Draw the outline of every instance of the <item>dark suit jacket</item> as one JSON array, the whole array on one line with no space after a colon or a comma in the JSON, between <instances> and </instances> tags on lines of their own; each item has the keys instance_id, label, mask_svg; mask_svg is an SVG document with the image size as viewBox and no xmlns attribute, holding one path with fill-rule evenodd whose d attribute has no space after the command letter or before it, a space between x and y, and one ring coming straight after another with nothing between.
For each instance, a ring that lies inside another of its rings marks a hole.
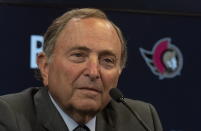
<instances>
[{"instance_id":1,"label":"dark suit jacket","mask_svg":"<svg viewBox=\"0 0 201 131\"><path fill-rule=\"evenodd\" d=\"M0 96L0 131L68 131L68 129L59 113L54 106L50 99L46 87L40 88L30 88L20 93L10 95ZM105 109L97 114L96 131L146 131L136 118L129 111L123 104L117 103L112 100ZM150 127L152 131L163 131L157 114L153 106L149 104L143 102L132 100L126 99L126 100L132 108L134 110L136 110L146 124Z\"/></svg>"}]
</instances>

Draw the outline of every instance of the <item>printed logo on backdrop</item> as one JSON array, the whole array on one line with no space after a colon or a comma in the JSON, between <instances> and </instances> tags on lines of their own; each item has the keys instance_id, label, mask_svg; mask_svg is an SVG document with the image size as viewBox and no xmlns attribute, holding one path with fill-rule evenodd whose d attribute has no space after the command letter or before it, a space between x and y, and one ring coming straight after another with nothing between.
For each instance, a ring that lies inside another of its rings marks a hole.
<instances>
[{"instance_id":1,"label":"printed logo on backdrop","mask_svg":"<svg viewBox=\"0 0 201 131\"><path fill-rule=\"evenodd\" d=\"M37 64L36 62L38 53L42 52L43 48L43 44L44 40L43 36L39 35L31 35L30 38L30 67L31 69L35 69L37 68Z\"/></svg>"},{"instance_id":2,"label":"printed logo on backdrop","mask_svg":"<svg viewBox=\"0 0 201 131\"><path fill-rule=\"evenodd\" d=\"M146 63L151 70L153 74L158 76L160 80L164 79L165 78L174 78L175 76L180 75L183 65L183 57L181 51L175 45L171 43L171 38L162 38L156 42L152 50L150 51L140 48L140 52Z\"/></svg>"}]
</instances>

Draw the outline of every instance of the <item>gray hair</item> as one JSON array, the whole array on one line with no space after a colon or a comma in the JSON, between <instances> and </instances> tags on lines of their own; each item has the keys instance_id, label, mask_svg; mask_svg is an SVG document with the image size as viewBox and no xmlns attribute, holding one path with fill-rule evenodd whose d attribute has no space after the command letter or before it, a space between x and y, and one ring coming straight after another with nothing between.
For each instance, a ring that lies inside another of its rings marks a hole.
<instances>
[{"instance_id":1,"label":"gray hair","mask_svg":"<svg viewBox=\"0 0 201 131\"><path fill-rule=\"evenodd\" d=\"M123 69L125 66L127 58L127 49L126 42L120 29L111 21L108 18L104 12L98 9L90 8L85 8L81 9L75 9L68 11L61 16L54 20L53 22L48 28L44 36L44 41L43 50L46 55L48 58L49 59L53 53L56 41L59 35L69 21L74 18L79 18L81 19L94 17L92 18L99 18L110 22L116 31L120 40L121 44L121 68Z\"/></svg>"}]
</instances>

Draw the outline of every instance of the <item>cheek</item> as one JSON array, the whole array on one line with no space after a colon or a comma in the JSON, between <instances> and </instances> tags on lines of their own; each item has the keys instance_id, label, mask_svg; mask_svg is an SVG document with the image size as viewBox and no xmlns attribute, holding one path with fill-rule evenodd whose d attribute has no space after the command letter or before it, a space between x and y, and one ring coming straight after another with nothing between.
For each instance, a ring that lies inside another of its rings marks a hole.
<instances>
[{"instance_id":1,"label":"cheek","mask_svg":"<svg viewBox=\"0 0 201 131\"><path fill-rule=\"evenodd\" d=\"M119 72L115 71L114 72L106 73L108 74L104 73L102 75L102 80L104 87L105 92L104 95L104 99L108 101L110 100L109 92L111 88L116 88L117 86L118 81L119 77Z\"/></svg>"},{"instance_id":2,"label":"cheek","mask_svg":"<svg viewBox=\"0 0 201 131\"><path fill-rule=\"evenodd\" d=\"M55 80L56 83L59 84L58 82L66 82L71 80L74 75L75 77L74 73L75 75L77 70L73 69L76 67L72 65L67 62L66 62L63 60L58 61L60 62L56 62L51 65L49 70L50 78L53 77L52 79Z\"/></svg>"},{"instance_id":3,"label":"cheek","mask_svg":"<svg viewBox=\"0 0 201 131\"><path fill-rule=\"evenodd\" d=\"M73 88L73 84L79 76L82 71L82 68L78 65L76 65L64 60L61 60L58 62L51 66L53 67L52 68L50 74L51 74L50 78L51 78L49 82L60 91L65 94L66 93L72 92Z\"/></svg>"},{"instance_id":4,"label":"cheek","mask_svg":"<svg viewBox=\"0 0 201 131\"><path fill-rule=\"evenodd\" d=\"M55 92L57 92L61 90L65 90L67 89L66 87L70 81L70 77L69 77L71 73L71 72L68 71L73 71L70 67L66 67L65 63L61 61L57 61L55 60L53 64L52 62L49 66L48 82L48 86Z\"/></svg>"},{"instance_id":5,"label":"cheek","mask_svg":"<svg viewBox=\"0 0 201 131\"><path fill-rule=\"evenodd\" d=\"M112 72L110 72L106 74L107 73L103 73L102 76L102 78L103 84L106 86L104 87L108 89L115 88L117 85L119 77L119 73L116 71Z\"/></svg>"},{"instance_id":6,"label":"cheek","mask_svg":"<svg viewBox=\"0 0 201 131\"><path fill-rule=\"evenodd\" d=\"M62 62L58 63L55 63L49 67L49 70L48 85L50 91L53 95L58 101L61 105L67 105L69 100L70 100L73 95L74 90L73 89L73 83L76 79L79 73L79 71L75 65L72 65L68 63Z\"/></svg>"}]
</instances>

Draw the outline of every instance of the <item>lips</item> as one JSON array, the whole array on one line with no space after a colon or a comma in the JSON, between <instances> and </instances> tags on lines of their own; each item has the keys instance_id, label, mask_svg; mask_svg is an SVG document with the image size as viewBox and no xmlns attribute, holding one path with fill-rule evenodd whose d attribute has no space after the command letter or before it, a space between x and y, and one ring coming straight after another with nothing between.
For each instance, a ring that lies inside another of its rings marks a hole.
<instances>
[{"instance_id":1,"label":"lips","mask_svg":"<svg viewBox=\"0 0 201 131\"><path fill-rule=\"evenodd\" d=\"M88 87L81 87L77 89L83 90L94 91L95 92L102 93L102 90L100 88Z\"/></svg>"}]
</instances>

